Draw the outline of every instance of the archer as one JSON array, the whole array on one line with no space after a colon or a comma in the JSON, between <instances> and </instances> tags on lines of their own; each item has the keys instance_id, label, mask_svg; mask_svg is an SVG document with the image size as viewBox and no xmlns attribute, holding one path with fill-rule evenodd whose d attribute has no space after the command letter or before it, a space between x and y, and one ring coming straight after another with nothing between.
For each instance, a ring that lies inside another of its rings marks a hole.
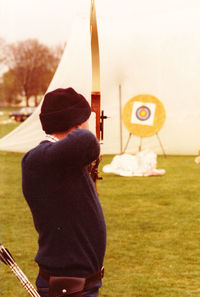
<instances>
[{"instance_id":1,"label":"archer","mask_svg":"<svg viewBox=\"0 0 200 297\"><path fill-rule=\"evenodd\" d=\"M103 213L94 184L86 166L99 157L100 149L98 140L88 129L88 120L91 113L91 109L86 99L71 88L66 89L57 89L46 94L41 108L40 119L43 129L46 133L46 139L36 147L24 155L22 162L22 186L24 195L32 213L34 224L39 236L38 242L39 246L35 259L39 266L39 272L36 282L39 294L43 297L52 296L72 296L84 296L97 297L103 275L103 263L106 241L106 228Z\"/></svg>"}]
</instances>

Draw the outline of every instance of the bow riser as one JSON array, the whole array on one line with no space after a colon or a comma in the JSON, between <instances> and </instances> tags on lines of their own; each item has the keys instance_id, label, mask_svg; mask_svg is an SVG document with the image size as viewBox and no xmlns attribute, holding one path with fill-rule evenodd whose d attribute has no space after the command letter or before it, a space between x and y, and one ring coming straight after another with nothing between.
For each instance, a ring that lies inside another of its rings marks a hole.
<instances>
[{"instance_id":1,"label":"bow riser","mask_svg":"<svg viewBox=\"0 0 200 297\"><path fill-rule=\"evenodd\" d=\"M96 136L99 141L102 139L101 134L101 122L100 107L100 103L101 99L100 92L92 92L91 97L91 108L92 112L95 112L96 116Z\"/></svg>"}]
</instances>

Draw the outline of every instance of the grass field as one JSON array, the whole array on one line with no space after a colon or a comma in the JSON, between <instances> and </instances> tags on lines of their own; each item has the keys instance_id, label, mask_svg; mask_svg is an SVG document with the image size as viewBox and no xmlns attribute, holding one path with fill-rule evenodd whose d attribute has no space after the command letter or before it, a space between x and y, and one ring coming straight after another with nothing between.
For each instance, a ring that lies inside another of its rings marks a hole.
<instances>
[{"instance_id":1,"label":"grass field","mask_svg":"<svg viewBox=\"0 0 200 297\"><path fill-rule=\"evenodd\" d=\"M2 137L8 133L13 129L17 127L20 124L18 123L17 123L13 120L9 119L9 113L13 112L11 111L15 111L19 108L13 107L8 107L6 108L1 108L0 111L0 137Z\"/></svg>"},{"instance_id":2,"label":"grass field","mask_svg":"<svg viewBox=\"0 0 200 297\"><path fill-rule=\"evenodd\" d=\"M199 183L200 171L200 166L195 163L193 156L170 156L166 158L158 156L158 168L166 169L166 174L161 177L136 177L128 178L115 176L111 174L102 174L104 179L97 184L107 224L107 248L105 260L105 277L99 297L200 297L200 187ZM0 241L10 250L19 266L33 283L37 272L37 267L33 260L37 246L37 236L33 227L31 215L21 193L21 180L20 163L23 154L0 152ZM0 297L24 297L28 294L21 286L19 282L6 266L0 263ZM111 162L112 156L104 156L100 167Z\"/></svg>"}]
</instances>

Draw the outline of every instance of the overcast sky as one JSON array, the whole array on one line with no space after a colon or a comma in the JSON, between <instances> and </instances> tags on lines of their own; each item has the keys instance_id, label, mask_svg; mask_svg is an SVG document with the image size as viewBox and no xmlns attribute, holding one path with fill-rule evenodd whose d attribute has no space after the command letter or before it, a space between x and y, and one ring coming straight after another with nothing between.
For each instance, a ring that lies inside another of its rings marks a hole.
<instances>
[{"instance_id":1,"label":"overcast sky","mask_svg":"<svg viewBox=\"0 0 200 297\"><path fill-rule=\"evenodd\" d=\"M1 16L0 21L1 27L0 31L1 35L6 41L11 42L18 40L23 40L29 38L37 38L41 41L48 44L61 43L65 42L74 16L78 7L79 0L0 0L1 10Z\"/></svg>"},{"instance_id":2,"label":"overcast sky","mask_svg":"<svg viewBox=\"0 0 200 297\"><path fill-rule=\"evenodd\" d=\"M77 13L83 13L89 10L90 0L0 0L0 35L8 42L12 42L29 38L37 38L42 42L50 45L59 43L64 44L67 40L74 18ZM145 17L145 15L153 14L166 13L173 10L177 11L181 9L188 9L193 8L200 9L200 0L120 0L95 0L96 4L97 14L109 17L121 15L131 15L134 17Z\"/></svg>"}]
</instances>

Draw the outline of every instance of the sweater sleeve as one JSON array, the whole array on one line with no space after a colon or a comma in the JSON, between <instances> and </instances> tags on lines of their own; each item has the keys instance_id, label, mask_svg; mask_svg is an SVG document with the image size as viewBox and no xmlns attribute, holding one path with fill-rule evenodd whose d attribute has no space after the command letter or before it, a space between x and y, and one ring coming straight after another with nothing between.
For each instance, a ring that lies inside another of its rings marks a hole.
<instances>
[{"instance_id":1,"label":"sweater sleeve","mask_svg":"<svg viewBox=\"0 0 200 297\"><path fill-rule=\"evenodd\" d=\"M87 165L99 157L100 149L99 143L97 139L94 134L92 134L89 130L81 129L74 130L62 139L54 143L49 142L42 146L42 155L44 163L61 165L65 164L71 166L83 166Z\"/></svg>"}]
</instances>

